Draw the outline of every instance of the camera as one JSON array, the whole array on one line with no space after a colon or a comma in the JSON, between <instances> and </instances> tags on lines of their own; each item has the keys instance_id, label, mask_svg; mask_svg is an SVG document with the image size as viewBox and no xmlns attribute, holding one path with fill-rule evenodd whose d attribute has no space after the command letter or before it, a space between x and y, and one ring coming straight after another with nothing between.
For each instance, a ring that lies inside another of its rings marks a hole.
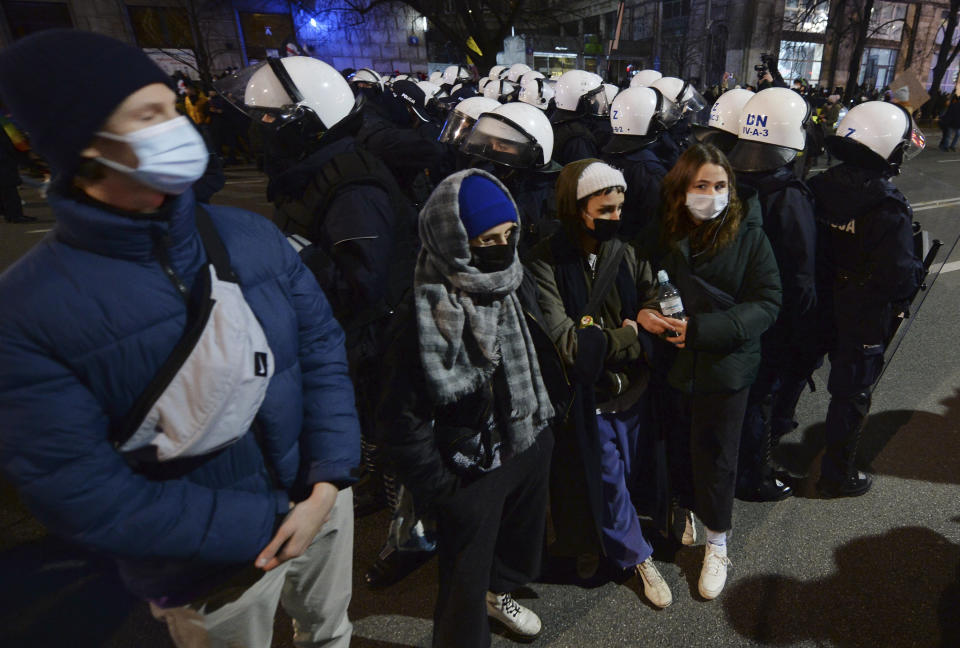
<instances>
[{"instance_id":1,"label":"camera","mask_svg":"<svg viewBox=\"0 0 960 648\"><path fill-rule=\"evenodd\" d=\"M761 53L760 57L761 61L760 65L755 65L754 69L757 74L758 80L763 78L763 76L770 72L772 69L776 69L776 60L770 53Z\"/></svg>"}]
</instances>

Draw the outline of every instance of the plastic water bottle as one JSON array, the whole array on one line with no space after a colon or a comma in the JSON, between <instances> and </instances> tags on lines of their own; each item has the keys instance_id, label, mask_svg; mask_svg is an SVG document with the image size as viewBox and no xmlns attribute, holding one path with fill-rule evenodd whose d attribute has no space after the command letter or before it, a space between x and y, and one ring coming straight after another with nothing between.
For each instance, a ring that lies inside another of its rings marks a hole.
<instances>
[{"instance_id":1,"label":"plastic water bottle","mask_svg":"<svg viewBox=\"0 0 960 648\"><path fill-rule=\"evenodd\" d=\"M668 273L664 270L660 270L657 276L659 287L658 300L662 315L680 320L686 320L687 318L679 291L669 282Z\"/></svg>"}]
</instances>

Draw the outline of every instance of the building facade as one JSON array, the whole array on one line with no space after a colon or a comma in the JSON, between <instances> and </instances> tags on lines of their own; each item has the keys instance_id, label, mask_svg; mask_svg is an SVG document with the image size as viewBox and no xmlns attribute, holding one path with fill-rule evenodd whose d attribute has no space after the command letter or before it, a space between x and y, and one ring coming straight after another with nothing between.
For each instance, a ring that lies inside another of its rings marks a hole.
<instances>
[{"instance_id":1,"label":"building facade","mask_svg":"<svg viewBox=\"0 0 960 648\"><path fill-rule=\"evenodd\" d=\"M625 81L633 69L653 68L703 86L719 83L726 74L732 84L754 84L763 52L775 56L782 76L832 88L852 84L881 88L907 68L929 86L949 5L945 0L932 2L874 1L866 30L858 14L869 0L527 0L544 8L545 19L508 38L504 63L518 59L551 77L573 68L596 71L612 81ZM340 0L0 0L0 46L39 29L60 26L103 32L142 47L169 72L181 70L196 78L202 66L215 73L229 66L242 66L282 52L290 42L339 69L369 67L382 73L431 71L448 63L464 63L462 50L438 35L426 19L402 3L389 3L360 17ZM955 88L960 60L957 56L940 85L943 90ZM860 57L856 79L850 79L851 58Z\"/></svg>"},{"instance_id":2,"label":"building facade","mask_svg":"<svg viewBox=\"0 0 960 648\"><path fill-rule=\"evenodd\" d=\"M208 57L208 69L214 74L230 66L241 67L280 53L292 42L300 46L303 53L323 59L338 69L369 67L381 73L427 71L426 21L411 9L401 5L380 8L362 17L348 11L344 4L335 2L293 2L279 0L0 0L0 47L32 32L54 27L72 27L108 34L142 48L168 72L182 71L194 78L200 77L198 58Z\"/></svg>"}]
</instances>

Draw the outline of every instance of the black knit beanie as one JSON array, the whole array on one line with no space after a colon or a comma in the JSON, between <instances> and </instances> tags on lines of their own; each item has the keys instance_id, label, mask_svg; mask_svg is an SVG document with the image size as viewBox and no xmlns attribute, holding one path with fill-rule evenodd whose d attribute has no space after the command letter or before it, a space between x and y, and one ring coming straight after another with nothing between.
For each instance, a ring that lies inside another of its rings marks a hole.
<instances>
[{"instance_id":1,"label":"black knit beanie","mask_svg":"<svg viewBox=\"0 0 960 648\"><path fill-rule=\"evenodd\" d=\"M0 96L18 123L29 134L33 148L49 163L59 182L70 181L80 161L80 152L87 147L113 111L129 96L141 88L154 83L171 84L170 78L142 50L104 35L69 29L54 29L40 32L24 38L0 52Z\"/></svg>"}]
</instances>

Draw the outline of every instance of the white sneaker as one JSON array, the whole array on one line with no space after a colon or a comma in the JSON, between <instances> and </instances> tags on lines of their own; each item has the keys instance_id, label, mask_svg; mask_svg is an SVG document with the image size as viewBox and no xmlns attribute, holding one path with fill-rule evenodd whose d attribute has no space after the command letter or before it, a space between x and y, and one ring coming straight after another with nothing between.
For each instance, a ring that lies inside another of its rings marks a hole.
<instances>
[{"instance_id":1,"label":"white sneaker","mask_svg":"<svg viewBox=\"0 0 960 648\"><path fill-rule=\"evenodd\" d=\"M502 623L508 630L524 638L533 638L541 632L542 624L540 618L532 611L516 602L509 593L498 594L488 591L486 597L487 610L488 616Z\"/></svg>"},{"instance_id":2,"label":"white sneaker","mask_svg":"<svg viewBox=\"0 0 960 648\"><path fill-rule=\"evenodd\" d=\"M727 558L725 548L720 549L708 542L705 548L705 555L700 576L698 589L702 597L709 600L715 598L722 592L727 576L727 571L732 562Z\"/></svg>"},{"instance_id":3,"label":"white sneaker","mask_svg":"<svg viewBox=\"0 0 960 648\"><path fill-rule=\"evenodd\" d=\"M694 513L690 510L686 510L684 530L681 539L681 544L688 546L694 545L697 539L696 527Z\"/></svg>"},{"instance_id":4,"label":"white sneaker","mask_svg":"<svg viewBox=\"0 0 960 648\"><path fill-rule=\"evenodd\" d=\"M664 608L668 606L672 603L672 593L653 562L652 558L648 558L642 563L636 565L635 570L643 582L644 596L654 605L660 608Z\"/></svg>"}]
</instances>

